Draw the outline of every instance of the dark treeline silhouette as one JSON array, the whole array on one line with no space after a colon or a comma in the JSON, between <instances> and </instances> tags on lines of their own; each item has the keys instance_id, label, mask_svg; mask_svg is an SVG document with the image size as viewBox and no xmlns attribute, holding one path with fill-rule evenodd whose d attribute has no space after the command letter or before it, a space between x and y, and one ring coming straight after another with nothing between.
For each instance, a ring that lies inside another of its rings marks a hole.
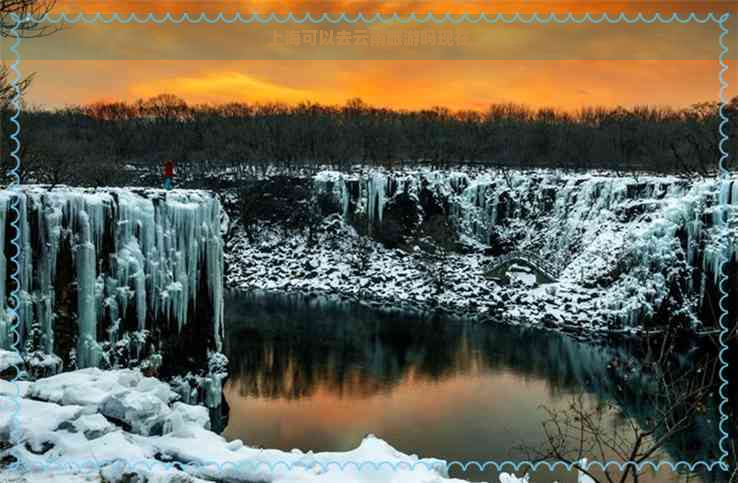
<instances>
[{"instance_id":1,"label":"dark treeline silhouette","mask_svg":"<svg viewBox=\"0 0 738 483\"><path fill-rule=\"evenodd\" d=\"M24 174L30 174L28 181L90 185L130 183L132 167L158 166L164 159L174 159L179 164L208 169L219 166L301 168L328 166L343 169L357 164L378 165L426 164L438 167L462 164L515 168L542 167L569 169L606 169L618 172L639 171L709 175L715 171L719 157L719 103L707 102L680 109L650 107L618 108L591 107L569 113L549 108L534 109L515 104L492 105L485 111L452 111L443 107L414 111L372 107L355 98L342 106L303 103L291 106L277 103L254 104L190 105L174 95L165 94L134 102L103 102L54 110L31 109L20 113L23 143L20 155ZM735 154L738 98L734 98L723 110L732 121L725 128L732 137L726 148ZM4 136L3 162L9 167L9 140Z\"/></svg>"}]
</instances>

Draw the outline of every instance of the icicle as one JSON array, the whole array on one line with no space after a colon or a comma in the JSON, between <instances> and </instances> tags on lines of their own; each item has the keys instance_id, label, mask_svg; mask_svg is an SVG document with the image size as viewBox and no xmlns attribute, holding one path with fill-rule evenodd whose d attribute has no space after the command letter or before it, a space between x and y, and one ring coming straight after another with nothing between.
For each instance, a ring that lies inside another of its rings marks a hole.
<instances>
[{"instance_id":1,"label":"icicle","mask_svg":"<svg viewBox=\"0 0 738 483\"><path fill-rule=\"evenodd\" d=\"M40 285L37 292L38 315L42 333L41 338L44 351L49 354L54 353L54 331L55 286L57 258L61 234L61 222L62 214L61 210L55 207L47 207L42 204L38 209L38 226L44 227L39 234L41 246L46 247L42 251L37 270Z\"/></svg>"},{"instance_id":2,"label":"icicle","mask_svg":"<svg viewBox=\"0 0 738 483\"><path fill-rule=\"evenodd\" d=\"M350 199L349 180L344 174L336 171L322 171L314 176L313 181L315 192L320 196L328 196L339 208L344 221L348 219L349 213Z\"/></svg>"},{"instance_id":3,"label":"icicle","mask_svg":"<svg viewBox=\"0 0 738 483\"><path fill-rule=\"evenodd\" d=\"M19 323L18 330L20 334L20 340L24 341L30 332L33 322L33 298L31 294L32 288L33 261L32 258L31 233L28 212L28 208L29 198L24 194L19 194L18 198L18 209L20 213L20 219L17 223L20 229L20 242L21 249L18 255L18 276L20 283L18 315L19 317ZM18 347L23 347L20 343Z\"/></svg>"},{"instance_id":4,"label":"icicle","mask_svg":"<svg viewBox=\"0 0 738 483\"><path fill-rule=\"evenodd\" d=\"M97 323L96 309L95 305L96 263L95 245L92 241L91 234L90 219L86 211L79 211L78 216L78 221L80 228L80 240L76 247L78 291L78 314L79 336L77 353L78 357L77 362L80 367L97 366L97 339L96 335Z\"/></svg>"},{"instance_id":5,"label":"icicle","mask_svg":"<svg viewBox=\"0 0 738 483\"><path fill-rule=\"evenodd\" d=\"M367 185L367 192L368 196L367 209L367 217L371 227L376 222L381 224L383 216L383 212L386 201L388 179L386 175L377 172L373 172L368 176Z\"/></svg>"},{"instance_id":6,"label":"icicle","mask_svg":"<svg viewBox=\"0 0 738 483\"><path fill-rule=\"evenodd\" d=\"M350 197L350 193L348 185L348 180L342 177L341 177L340 181L341 193L341 199L342 217L344 220L348 220L349 216Z\"/></svg>"},{"instance_id":7,"label":"icicle","mask_svg":"<svg viewBox=\"0 0 738 483\"><path fill-rule=\"evenodd\" d=\"M42 349L51 354L55 349L54 324L56 305L57 263L62 247L70 247L74 267L64 267L64 274L73 269L77 290L78 337L77 362L79 367L97 365L100 352L97 336L97 324L105 319L111 324L105 339L114 344L121 336L120 323L132 315L140 331L161 320L174 320L180 329L187 323L193 309L197 308L199 292L204 288L211 303L215 344L219 350L222 346L223 320L223 250L220 227L221 206L216 198L206 192L117 189L109 188L97 190L34 187L28 186L16 191L0 191L0 244L7 244L9 217L11 202L17 205L21 215L19 220L21 253L19 257L20 304L18 310L22 325L19 329L23 348L32 326L40 328ZM8 304L6 280L10 254L4 251L0 261L0 346L9 347L7 308Z\"/></svg>"},{"instance_id":8,"label":"icicle","mask_svg":"<svg viewBox=\"0 0 738 483\"><path fill-rule=\"evenodd\" d=\"M223 251L223 244L220 233L213 233L214 230L219 230L218 225L204 223L204 228L207 234L206 245L206 261L208 277L208 284L210 292L210 298L214 311L213 319L216 351L220 352L222 349L222 339L224 331L223 320L224 313L223 310L224 305L223 292L223 268L224 264ZM208 204L209 220L217 219L222 209L217 199L211 199Z\"/></svg>"}]
</instances>

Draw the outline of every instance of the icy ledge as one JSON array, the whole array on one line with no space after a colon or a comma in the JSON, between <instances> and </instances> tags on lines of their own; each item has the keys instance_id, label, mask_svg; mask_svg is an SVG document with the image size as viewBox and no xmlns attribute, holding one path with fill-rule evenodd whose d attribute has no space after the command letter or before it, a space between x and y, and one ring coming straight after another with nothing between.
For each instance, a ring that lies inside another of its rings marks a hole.
<instances>
[{"instance_id":1,"label":"icy ledge","mask_svg":"<svg viewBox=\"0 0 738 483\"><path fill-rule=\"evenodd\" d=\"M447 477L444 460L424 459L401 453L379 438L368 435L355 450L339 453L286 452L245 446L240 440L228 442L211 430L206 408L180 403L168 384L129 369L110 371L88 368L18 385L0 380L0 469L4 481L34 483L49 481L81 482L104 481L109 483L126 481L171 482L179 483L209 481L250 482L331 482L460 483L464 481ZM366 464L361 471L352 465L340 468L344 463L385 462L378 470ZM15 407L19 407L18 418L13 418Z\"/></svg>"}]
</instances>

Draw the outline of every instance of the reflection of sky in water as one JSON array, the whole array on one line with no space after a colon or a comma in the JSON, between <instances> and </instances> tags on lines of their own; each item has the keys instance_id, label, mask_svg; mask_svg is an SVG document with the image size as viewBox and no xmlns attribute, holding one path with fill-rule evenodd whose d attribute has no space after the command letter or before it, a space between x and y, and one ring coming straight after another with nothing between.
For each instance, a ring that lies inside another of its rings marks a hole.
<instances>
[{"instance_id":1,"label":"reflection of sky in water","mask_svg":"<svg viewBox=\"0 0 738 483\"><path fill-rule=\"evenodd\" d=\"M445 457L457 459L469 458L470 445L477 446L475 455L503 460L508 457L507 449L516 437L530 440L538 435L534 427L521 423L536 411L541 402L550 401L545 381L521 382L519 378L506 373L456 375L437 382L426 381L414 382L412 376L405 378L390 391L367 397L340 396L319 383L314 393L307 398L295 400L242 397L236 381L227 386L226 395L230 405L230 423L226 432L227 437L240 437L248 441L257 440L264 446L292 446L323 451L352 449L365 434L371 432L390 441L401 450L414 451L420 439L431 439L423 444L443 448Z\"/></svg>"},{"instance_id":2,"label":"reflection of sky in water","mask_svg":"<svg viewBox=\"0 0 738 483\"><path fill-rule=\"evenodd\" d=\"M229 303L227 350L234 372L224 391L230 407L230 421L223 435L229 439L241 438L246 444L268 448L332 451L354 449L365 434L374 433L403 452L454 460L525 460L519 446L544 442L540 424L546 417L540 406L563 408L571 402L572 395L582 390L588 392L587 404L610 401L636 415L647 414L648 407L640 407L638 393L621 393L606 372L614 351L597 349L552 333L446 322L423 323L384 317L351 307L302 306L293 300L258 299L239 296L239 301ZM648 478L643 481L671 481L666 470L656 479ZM494 473L472 476L493 481ZM570 481L570 476L557 472L556 479ZM552 475L542 476L540 481L551 481ZM609 420L614 426L618 419L612 415Z\"/></svg>"}]
</instances>

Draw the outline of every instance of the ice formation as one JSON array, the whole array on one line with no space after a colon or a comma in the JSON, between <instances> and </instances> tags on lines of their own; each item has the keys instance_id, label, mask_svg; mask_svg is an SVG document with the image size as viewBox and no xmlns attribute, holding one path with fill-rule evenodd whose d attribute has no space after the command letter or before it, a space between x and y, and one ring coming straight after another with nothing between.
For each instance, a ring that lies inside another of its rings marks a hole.
<instances>
[{"instance_id":1,"label":"ice formation","mask_svg":"<svg viewBox=\"0 0 738 483\"><path fill-rule=\"evenodd\" d=\"M19 282L18 331L20 338L18 348L25 349L38 343L33 349L53 353L58 351L56 324L63 315L75 320L77 344L75 348L77 367L96 366L99 362L101 342L118 342L125 332L148 330L168 331L171 324L178 332L189 323L211 324L212 349L221 350L223 325L223 251L220 227L221 207L216 197L204 191L109 188L96 189L48 188L41 186L22 186L0 192L0 242L5 247L0 262L0 347L8 349L14 344L9 295L16 287L7 275L15 269L14 256L18 261ZM202 304L209 306L212 320L192 320ZM15 238L19 241L20 254L10 241ZM17 219L13 207L17 208L19 215Z\"/></svg>"},{"instance_id":2,"label":"ice formation","mask_svg":"<svg viewBox=\"0 0 738 483\"><path fill-rule=\"evenodd\" d=\"M512 249L534 253L555 268L563 282L585 287L607 286L608 295L600 300L610 316L630 326L653 317L664 302L674 298L687 299L696 294L699 298L686 316L694 321L719 312L717 306L720 263L728 261L726 290L738 295L738 277L731 276L738 262L738 182L735 178L698 180L669 176L570 175L549 171L437 171L426 169L388 171L374 168L365 172L348 174L320 172L314 178L317 187L331 186L322 193L334 197L333 206L339 206L344 221L366 220L369 232L386 221L386 211L402 193L416 201L421 218L433 210L443 210L458 239L471 246L492 248L493 253L505 253ZM351 183L359 185L359 190L348 189Z\"/></svg>"},{"instance_id":3,"label":"ice formation","mask_svg":"<svg viewBox=\"0 0 738 483\"><path fill-rule=\"evenodd\" d=\"M351 195L350 196L349 180L345 178L344 174L336 171L322 171L315 176L314 181L318 195L327 196L339 202L340 212L344 218L348 218L349 214L350 201Z\"/></svg>"},{"instance_id":4,"label":"ice formation","mask_svg":"<svg viewBox=\"0 0 738 483\"><path fill-rule=\"evenodd\" d=\"M383 214L387 198L388 178L384 173L372 172L368 178L367 183L367 213L370 226L376 222L381 223L383 218Z\"/></svg>"}]
</instances>

